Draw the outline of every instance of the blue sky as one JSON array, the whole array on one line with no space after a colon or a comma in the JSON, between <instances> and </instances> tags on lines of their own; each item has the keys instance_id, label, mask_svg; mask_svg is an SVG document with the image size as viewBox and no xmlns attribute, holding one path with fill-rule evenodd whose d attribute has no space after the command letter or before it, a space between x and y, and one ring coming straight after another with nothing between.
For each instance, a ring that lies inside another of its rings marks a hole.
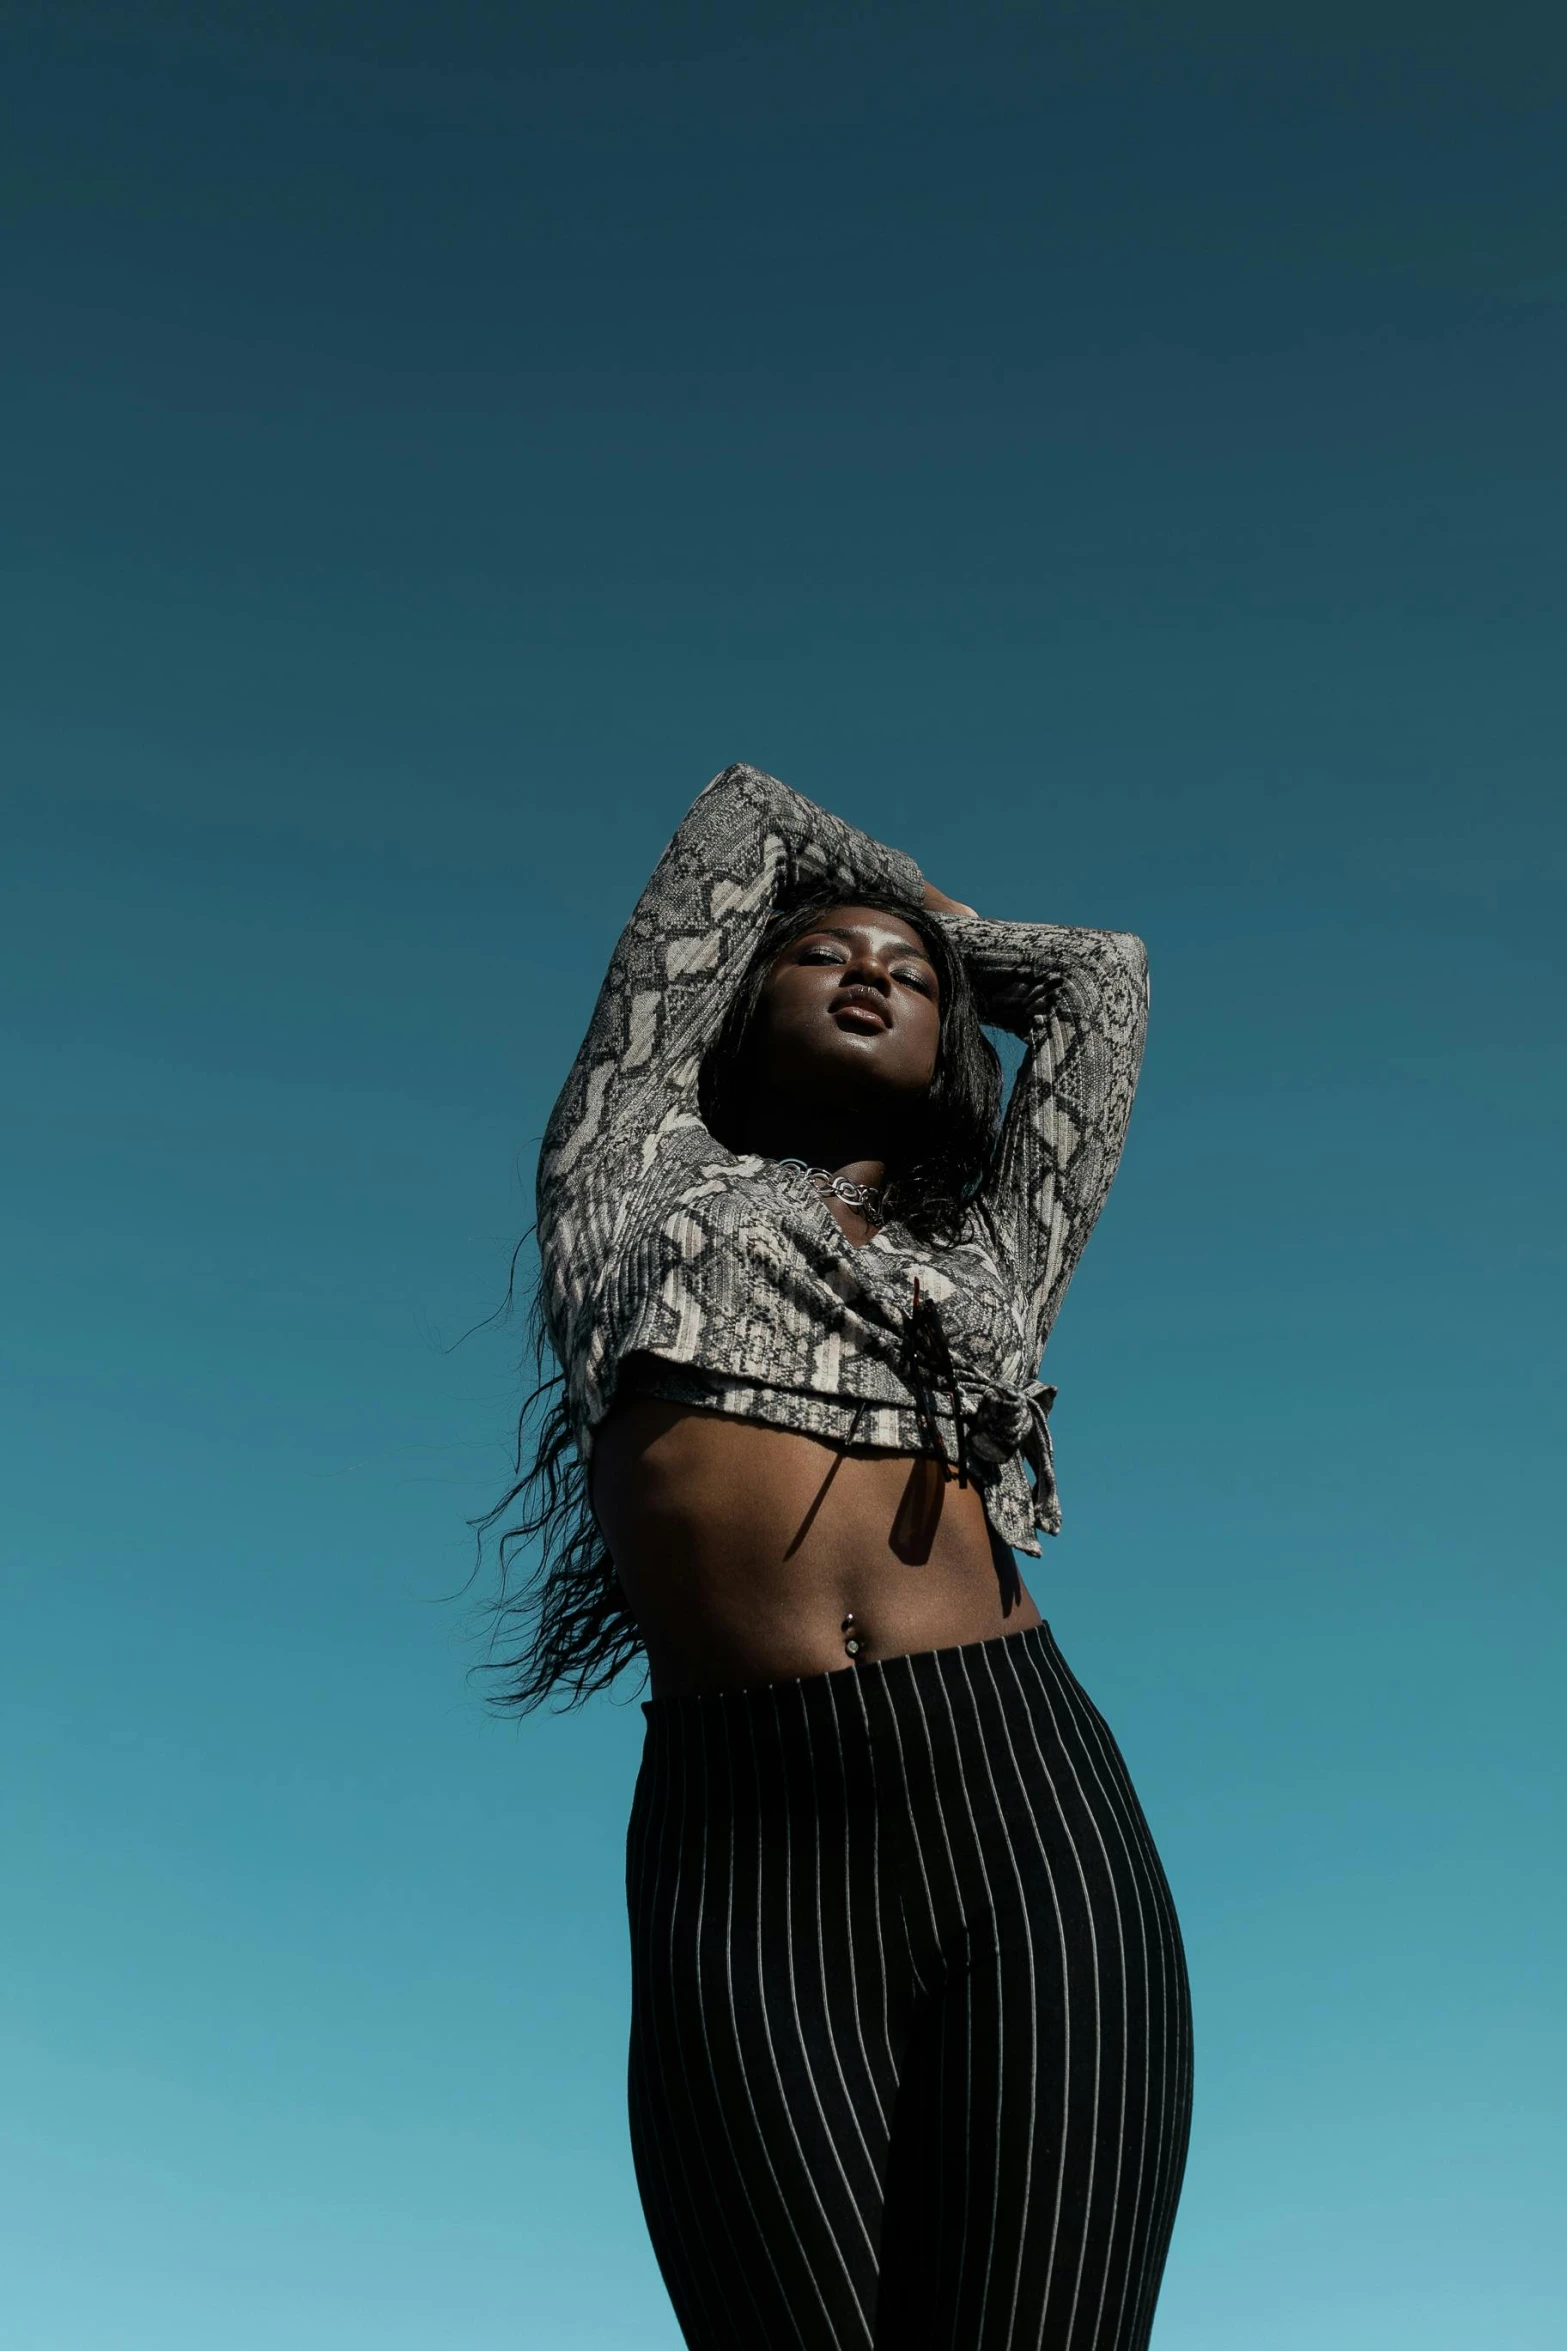
<instances>
[{"instance_id":1,"label":"blue sky","mask_svg":"<svg viewBox=\"0 0 1567 2351\"><path fill-rule=\"evenodd\" d=\"M493 1306L529 1206L532 1152L622 917L689 798L722 763L746 757L898 844L983 910L1139 929L1154 967L1151 1049L1121 1178L1051 1343L1066 1527L1034 1590L1127 1751L1178 1893L1195 1978L1200 2067L1193 2155L1155 2340L1160 2351L1544 2351L1560 2342L1562 958L1567 228L1555 11L1095 7L503 8L49 3L8 17L3 756L8 962L6 1756L0 2342L27 2351L674 2351L625 2150L621 1839L641 1720L634 1703L504 1725L473 1687L466 1520L502 1480L519 1334L452 1341Z\"/></svg>"}]
</instances>

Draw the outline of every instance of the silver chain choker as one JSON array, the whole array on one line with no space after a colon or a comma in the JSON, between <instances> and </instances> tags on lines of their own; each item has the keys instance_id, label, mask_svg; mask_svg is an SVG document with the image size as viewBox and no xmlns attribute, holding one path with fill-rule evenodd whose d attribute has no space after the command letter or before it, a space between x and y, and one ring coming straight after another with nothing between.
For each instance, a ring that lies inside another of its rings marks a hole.
<instances>
[{"instance_id":1,"label":"silver chain choker","mask_svg":"<svg viewBox=\"0 0 1567 2351\"><path fill-rule=\"evenodd\" d=\"M821 1193L830 1194L862 1214L869 1223L880 1225L886 1222L880 1187L853 1181L824 1168L814 1167L802 1158L787 1157L775 1162L779 1167L799 1170Z\"/></svg>"}]
</instances>

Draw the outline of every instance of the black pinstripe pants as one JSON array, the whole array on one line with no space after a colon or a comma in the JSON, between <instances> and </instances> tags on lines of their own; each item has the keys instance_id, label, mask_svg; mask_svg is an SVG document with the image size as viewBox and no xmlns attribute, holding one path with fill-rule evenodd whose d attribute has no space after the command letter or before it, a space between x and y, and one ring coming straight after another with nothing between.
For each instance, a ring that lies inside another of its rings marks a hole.
<instances>
[{"instance_id":1,"label":"black pinstripe pants","mask_svg":"<svg viewBox=\"0 0 1567 2351\"><path fill-rule=\"evenodd\" d=\"M636 2172L656 2253L688 2346L711 2351L1140 2351L1147 2343L1185 2161L1191 2090L1190 2012L1180 1936L1163 1872L1114 1739L1044 1628L748 1691L652 1700L627 1847L633 1966L630 2108Z\"/></svg>"}]
</instances>

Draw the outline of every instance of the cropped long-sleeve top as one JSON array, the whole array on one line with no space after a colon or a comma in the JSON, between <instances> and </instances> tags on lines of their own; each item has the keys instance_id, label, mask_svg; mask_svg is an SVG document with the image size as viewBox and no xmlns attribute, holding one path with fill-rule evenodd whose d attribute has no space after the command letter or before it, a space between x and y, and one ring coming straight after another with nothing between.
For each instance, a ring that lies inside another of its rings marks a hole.
<instances>
[{"instance_id":1,"label":"cropped long-sleeve top","mask_svg":"<svg viewBox=\"0 0 1567 2351\"><path fill-rule=\"evenodd\" d=\"M745 765L727 767L697 798L661 859L616 947L584 1042L548 1123L539 1160L537 1219L545 1315L584 1463L624 1365L635 1354L644 1384L695 1405L852 1445L908 1453L963 1450L1001 1540L1031 1553L1060 1523L1040 1358L1064 1291L1108 1192L1127 1125L1147 1020L1146 957L1140 940L1122 933L965 917L938 917L963 956L984 1022L1019 1036L1025 1044L987 1176L950 1245L920 1240L893 1218L852 1248L820 1195L794 1168L723 1147L704 1126L697 1101L702 1060L775 905L815 882L920 908L924 883L914 862L823 811L770 776ZM953 1374L934 1397L914 1384L908 1346L917 1285L938 1312Z\"/></svg>"}]
</instances>

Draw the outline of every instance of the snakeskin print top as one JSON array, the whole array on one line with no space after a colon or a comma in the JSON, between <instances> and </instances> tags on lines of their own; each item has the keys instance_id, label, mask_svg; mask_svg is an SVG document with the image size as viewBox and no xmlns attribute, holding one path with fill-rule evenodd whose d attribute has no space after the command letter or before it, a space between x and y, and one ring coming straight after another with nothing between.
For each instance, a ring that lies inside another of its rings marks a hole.
<instances>
[{"instance_id":1,"label":"snakeskin print top","mask_svg":"<svg viewBox=\"0 0 1567 2351\"><path fill-rule=\"evenodd\" d=\"M733 765L705 787L664 853L615 950L586 1038L547 1125L538 1170L538 1230L546 1320L584 1462L626 1359L637 1356L637 1388L861 1448L964 1451L1001 1540L1031 1553L1060 1523L1040 1356L1067 1284L1106 1196L1121 1149L1140 1061L1147 1011L1146 958L1130 934L960 917L939 917L964 956L984 1020L1026 1041L989 1173L953 1245L922 1243L892 1219L861 1247L850 1246L822 1197L798 1171L720 1146L697 1111L701 1060L777 900L816 881L921 907L923 884L917 867L754 768ZM953 1374L935 1398L910 1386L908 1341L915 1283L937 1308Z\"/></svg>"}]
</instances>

